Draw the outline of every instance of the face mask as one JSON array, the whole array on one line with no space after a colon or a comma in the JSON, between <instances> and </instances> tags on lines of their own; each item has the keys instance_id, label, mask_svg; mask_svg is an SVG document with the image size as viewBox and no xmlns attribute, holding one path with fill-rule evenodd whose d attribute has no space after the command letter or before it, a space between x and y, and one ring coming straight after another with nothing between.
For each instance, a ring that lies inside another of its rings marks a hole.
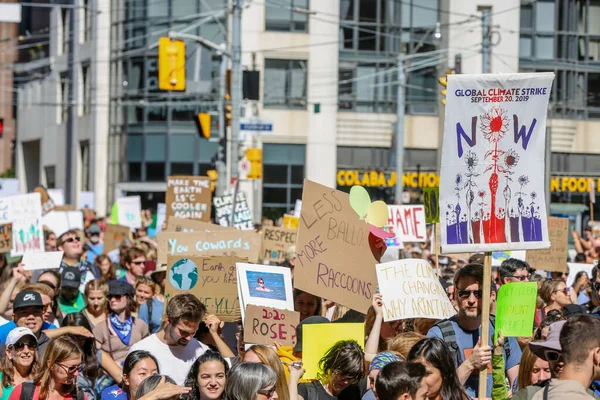
<instances>
[{"instance_id":1,"label":"face mask","mask_svg":"<svg viewBox=\"0 0 600 400\"><path fill-rule=\"evenodd\" d=\"M99 242L100 239L99 236L95 235L90 237L90 241L95 244Z\"/></svg>"}]
</instances>

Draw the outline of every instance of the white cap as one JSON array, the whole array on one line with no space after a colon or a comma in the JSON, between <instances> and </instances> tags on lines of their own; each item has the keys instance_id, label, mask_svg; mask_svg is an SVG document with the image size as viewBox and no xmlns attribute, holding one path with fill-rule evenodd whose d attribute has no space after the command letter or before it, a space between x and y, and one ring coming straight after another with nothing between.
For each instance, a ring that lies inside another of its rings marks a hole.
<instances>
[{"instance_id":1,"label":"white cap","mask_svg":"<svg viewBox=\"0 0 600 400\"><path fill-rule=\"evenodd\" d=\"M23 327L17 327L12 330L8 333L5 344L7 348L14 346L21 338L28 335L33 337L37 344L37 339L33 332L29 328Z\"/></svg>"}]
</instances>

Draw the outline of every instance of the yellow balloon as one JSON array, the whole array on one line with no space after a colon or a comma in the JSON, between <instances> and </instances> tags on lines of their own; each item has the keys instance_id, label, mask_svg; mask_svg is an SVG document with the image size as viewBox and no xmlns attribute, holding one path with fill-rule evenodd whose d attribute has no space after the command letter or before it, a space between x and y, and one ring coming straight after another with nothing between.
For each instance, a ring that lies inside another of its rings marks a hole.
<instances>
[{"instance_id":1,"label":"yellow balloon","mask_svg":"<svg viewBox=\"0 0 600 400\"><path fill-rule=\"evenodd\" d=\"M387 206L385 202L379 200L374 202L369 206L366 218L365 217L366 222L379 228L381 228L387 223L388 219L388 210Z\"/></svg>"}]
</instances>

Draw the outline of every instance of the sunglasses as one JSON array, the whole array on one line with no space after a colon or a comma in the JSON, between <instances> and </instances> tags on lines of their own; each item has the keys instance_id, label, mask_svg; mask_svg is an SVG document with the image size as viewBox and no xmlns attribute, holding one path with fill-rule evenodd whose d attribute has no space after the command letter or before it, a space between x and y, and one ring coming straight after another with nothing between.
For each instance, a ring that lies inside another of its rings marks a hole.
<instances>
[{"instance_id":1,"label":"sunglasses","mask_svg":"<svg viewBox=\"0 0 600 400\"><path fill-rule=\"evenodd\" d=\"M144 264L146 262L144 261L132 261L131 264L140 265Z\"/></svg>"},{"instance_id":2,"label":"sunglasses","mask_svg":"<svg viewBox=\"0 0 600 400\"><path fill-rule=\"evenodd\" d=\"M33 342L19 342L15 344L11 347L17 351L21 351L26 347L31 350L36 350L37 348L37 343Z\"/></svg>"},{"instance_id":3,"label":"sunglasses","mask_svg":"<svg viewBox=\"0 0 600 400\"><path fill-rule=\"evenodd\" d=\"M63 243L71 243L75 241L79 242L81 241L80 237L76 236L77 237L71 237L64 240Z\"/></svg>"},{"instance_id":4,"label":"sunglasses","mask_svg":"<svg viewBox=\"0 0 600 400\"><path fill-rule=\"evenodd\" d=\"M554 293L559 292L561 292L565 294L566 295L568 295L568 288L565 287L564 289L560 290L555 290Z\"/></svg>"},{"instance_id":5,"label":"sunglasses","mask_svg":"<svg viewBox=\"0 0 600 400\"><path fill-rule=\"evenodd\" d=\"M84 368L85 367L81 364L74 366L66 366L62 364L58 363L55 365L57 365L64 369L64 370L68 375L72 375L76 373L77 372L82 372Z\"/></svg>"},{"instance_id":6,"label":"sunglasses","mask_svg":"<svg viewBox=\"0 0 600 400\"><path fill-rule=\"evenodd\" d=\"M276 390L276 386L271 387L273 388L267 389L262 389L258 390L258 393L263 395L267 397L267 398L271 398L275 392Z\"/></svg>"},{"instance_id":7,"label":"sunglasses","mask_svg":"<svg viewBox=\"0 0 600 400\"><path fill-rule=\"evenodd\" d=\"M115 298L113 299L120 300L121 300L123 296L124 295L118 294L110 294L107 296L109 300Z\"/></svg>"},{"instance_id":8,"label":"sunglasses","mask_svg":"<svg viewBox=\"0 0 600 400\"><path fill-rule=\"evenodd\" d=\"M563 355L559 352L554 350L544 350L544 354L546 358L546 361L551 362L558 362L561 360L562 356Z\"/></svg>"},{"instance_id":9,"label":"sunglasses","mask_svg":"<svg viewBox=\"0 0 600 400\"><path fill-rule=\"evenodd\" d=\"M531 275L521 276L516 276L512 275L514 276L508 276L509 278L513 278L518 280L522 282L526 280L530 280L531 279Z\"/></svg>"},{"instance_id":10,"label":"sunglasses","mask_svg":"<svg viewBox=\"0 0 600 400\"><path fill-rule=\"evenodd\" d=\"M52 289L52 290L56 290L57 288L53 283L46 281L38 281L38 283L40 283L44 284Z\"/></svg>"},{"instance_id":11,"label":"sunglasses","mask_svg":"<svg viewBox=\"0 0 600 400\"><path fill-rule=\"evenodd\" d=\"M482 290L459 290L458 293L459 297L463 299L469 299L472 293L477 299L481 299L482 295Z\"/></svg>"}]
</instances>

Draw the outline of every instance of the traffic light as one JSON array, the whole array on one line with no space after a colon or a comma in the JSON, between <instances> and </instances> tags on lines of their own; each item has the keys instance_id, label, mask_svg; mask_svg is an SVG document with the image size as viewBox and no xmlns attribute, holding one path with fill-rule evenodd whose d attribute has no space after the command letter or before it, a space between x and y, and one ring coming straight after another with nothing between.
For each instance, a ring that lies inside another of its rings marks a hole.
<instances>
[{"instance_id":1,"label":"traffic light","mask_svg":"<svg viewBox=\"0 0 600 400\"><path fill-rule=\"evenodd\" d=\"M214 170L208 170L207 172L207 176L210 178L211 182L211 192L214 192L216 188L216 181L217 181L219 176L217 170L213 169Z\"/></svg>"},{"instance_id":2,"label":"traffic light","mask_svg":"<svg viewBox=\"0 0 600 400\"><path fill-rule=\"evenodd\" d=\"M443 97L441 101L442 104L446 105L446 101L447 89L446 91L447 83L447 75L453 74L455 72L452 70L447 70L445 75L441 77L438 78L438 82L445 88L439 92L443 95Z\"/></svg>"},{"instance_id":3,"label":"traffic light","mask_svg":"<svg viewBox=\"0 0 600 400\"><path fill-rule=\"evenodd\" d=\"M186 82L185 63L186 54L185 43L180 40L174 40L162 36L159 40L158 54L159 76L159 89L164 90L181 91L185 91Z\"/></svg>"},{"instance_id":4,"label":"traffic light","mask_svg":"<svg viewBox=\"0 0 600 400\"><path fill-rule=\"evenodd\" d=\"M211 136L211 115L208 113L197 113L195 121L197 125L198 131L200 135L209 140Z\"/></svg>"},{"instance_id":5,"label":"traffic light","mask_svg":"<svg viewBox=\"0 0 600 400\"><path fill-rule=\"evenodd\" d=\"M222 137L219 141L219 146L217 152L217 161L225 162L227 158L227 139Z\"/></svg>"},{"instance_id":6,"label":"traffic light","mask_svg":"<svg viewBox=\"0 0 600 400\"><path fill-rule=\"evenodd\" d=\"M246 151L246 157L250 164L250 170L247 176L248 179L262 179L262 149L255 148L251 148Z\"/></svg>"},{"instance_id":7,"label":"traffic light","mask_svg":"<svg viewBox=\"0 0 600 400\"><path fill-rule=\"evenodd\" d=\"M231 100L231 96L229 94L225 94L225 100L224 98L225 103L224 110L225 116L224 114L225 120L225 126L231 126L232 110Z\"/></svg>"}]
</instances>

